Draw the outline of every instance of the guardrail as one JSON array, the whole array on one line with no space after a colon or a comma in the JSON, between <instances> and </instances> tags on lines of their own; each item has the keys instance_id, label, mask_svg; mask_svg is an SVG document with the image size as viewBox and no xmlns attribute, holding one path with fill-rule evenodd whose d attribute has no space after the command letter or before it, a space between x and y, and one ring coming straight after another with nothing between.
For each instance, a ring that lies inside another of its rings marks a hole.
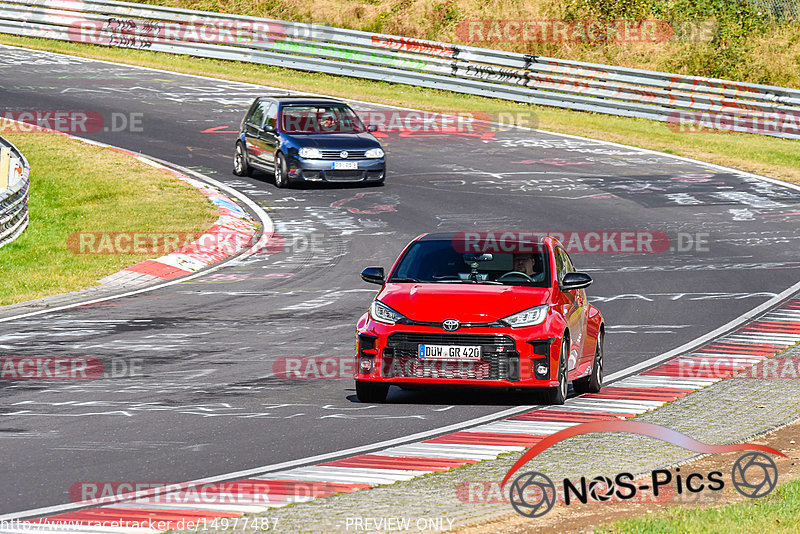
<instances>
[{"instance_id":1,"label":"guardrail","mask_svg":"<svg viewBox=\"0 0 800 534\"><path fill-rule=\"evenodd\" d=\"M790 20L800 20L800 4L795 0L748 0L760 13L766 19L770 19L779 21Z\"/></svg>"},{"instance_id":2,"label":"guardrail","mask_svg":"<svg viewBox=\"0 0 800 534\"><path fill-rule=\"evenodd\" d=\"M308 24L108 0L0 0L0 33L4 33L247 62L420 86L547 106L664 121L680 126L690 125L800 139L800 89L755 84L572 61Z\"/></svg>"},{"instance_id":3,"label":"guardrail","mask_svg":"<svg viewBox=\"0 0 800 534\"><path fill-rule=\"evenodd\" d=\"M24 155L12 144L0 137L0 247L4 246L17 238L27 226L29 221L28 208L29 175L30 167Z\"/></svg>"}]
</instances>

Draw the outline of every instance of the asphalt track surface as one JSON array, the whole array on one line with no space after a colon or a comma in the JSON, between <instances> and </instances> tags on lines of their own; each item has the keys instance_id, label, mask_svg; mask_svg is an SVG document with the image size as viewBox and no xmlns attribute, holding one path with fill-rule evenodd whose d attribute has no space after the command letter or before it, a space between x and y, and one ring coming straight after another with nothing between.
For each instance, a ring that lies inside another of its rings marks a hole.
<instances>
[{"instance_id":1,"label":"asphalt track surface","mask_svg":"<svg viewBox=\"0 0 800 534\"><path fill-rule=\"evenodd\" d=\"M16 356L93 356L108 362L140 362L144 376L73 382L0 381L0 453L4 482L0 491L0 514L68 503L73 484L89 481L179 482L321 454L432 429L529 403L523 396L485 392L392 392L387 405L358 404L351 379L289 380L271 375L279 358L305 356L347 358L352 355L355 320L367 307L377 289L360 281L359 271L368 264L389 267L404 244L422 232L459 230L614 231L663 232L670 237L672 250L656 253L572 253L577 268L590 272L596 281L587 293L607 318L606 372L618 371L687 342L735 318L797 282L800 269L797 222L800 191L714 167L638 150L535 131L510 129L482 137L457 134L384 134L391 172L384 187L336 186L277 190L266 175L238 179L230 171L235 130L253 96L275 91L251 85L206 79L17 49L0 52L0 109L5 110L87 110L103 115L107 130L76 134L160 158L215 178L245 193L268 211L286 246L232 264L214 273L138 296L0 324L0 352ZM140 121L141 128L113 131L112 117L117 112ZM701 247L688 247L689 236L701 234Z\"/></svg>"}]
</instances>

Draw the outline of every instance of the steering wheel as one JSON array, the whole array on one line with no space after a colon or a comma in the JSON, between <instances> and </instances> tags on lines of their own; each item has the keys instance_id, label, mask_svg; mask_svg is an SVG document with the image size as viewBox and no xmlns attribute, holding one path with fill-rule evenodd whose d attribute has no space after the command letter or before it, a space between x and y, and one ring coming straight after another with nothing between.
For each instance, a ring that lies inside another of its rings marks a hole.
<instances>
[{"instance_id":1,"label":"steering wheel","mask_svg":"<svg viewBox=\"0 0 800 534\"><path fill-rule=\"evenodd\" d=\"M529 282L533 282L534 281L530 276L525 273L517 271L512 271L504 274L495 280L501 282L508 279L521 278Z\"/></svg>"}]
</instances>

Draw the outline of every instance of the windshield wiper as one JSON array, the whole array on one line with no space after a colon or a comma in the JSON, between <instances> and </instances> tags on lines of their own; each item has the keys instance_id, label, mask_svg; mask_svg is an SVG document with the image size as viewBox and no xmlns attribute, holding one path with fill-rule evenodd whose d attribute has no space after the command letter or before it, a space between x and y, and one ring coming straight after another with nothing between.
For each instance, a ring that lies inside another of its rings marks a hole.
<instances>
[{"instance_id":1,"label":"windshield wiper","mask_svg":"<svg viewBox=\"0 0 800 534\"><path fill-rule=\"evenodd\" d=\"M416 282L416 283L420 282L420 280L413 278L398 277L394 277L389 280L389 282Z\"/></svg>"}]
</instances>

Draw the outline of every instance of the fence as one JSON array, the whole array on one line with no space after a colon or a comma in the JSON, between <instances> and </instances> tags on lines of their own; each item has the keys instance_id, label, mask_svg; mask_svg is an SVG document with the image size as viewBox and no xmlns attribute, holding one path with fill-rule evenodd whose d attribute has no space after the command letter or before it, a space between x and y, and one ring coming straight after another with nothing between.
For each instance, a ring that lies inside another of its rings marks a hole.
<instances>
[{"instance_id":1,"label":"fence","mask_svg":"<svg viewBox=\"0 0 800 534\"><path fill-rule=\"evenodd\" d=\"M800 139L800 90L794 89L572 61L315 25L107 0L0 0L0 33L4 33L247 62L433 88L527 103L683 124L700 124L706 127Z\"/></svg>"},{"instance_id":2,"label":"fence","mask_svg":"<svg viewBox=\"0 0 800 534\"><path fill-rule=\"evenodd\" d=\"M778 21L795 20L800 20L800 2L797 0L748 0L748 2L754 6L764 18Z\"/></svg>"},{"instance_id":3,"label":"fence","mask_svg":"<svg viewBox=\"0 0 800 534\"><path fill-rule=\"evenodd\" d=\"M0 247L14 241L28 225L29 218L28 213L29 165L24 155L20 152L10 143L0 136Z\"/></svg>"}]
</instances>

